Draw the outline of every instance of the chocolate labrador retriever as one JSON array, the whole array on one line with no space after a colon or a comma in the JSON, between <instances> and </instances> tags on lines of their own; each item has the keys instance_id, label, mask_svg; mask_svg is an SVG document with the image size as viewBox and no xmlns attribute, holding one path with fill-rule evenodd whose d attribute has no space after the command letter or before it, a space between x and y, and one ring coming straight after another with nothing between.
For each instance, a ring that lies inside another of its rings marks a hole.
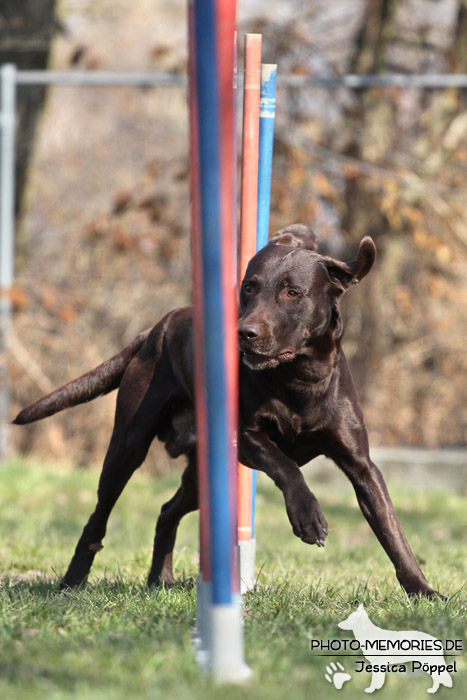
<instances>
[{"instance_id":1,"label":"chocolate labrador retriever","mask_svg":"<svg viewBox=\"0 0 467 700\"><path fill-rule=\"evenodd\" d=\"M242 285L238 328L240 349L239 459L247 466L267 473L282 492L293 532L308 544L324 545L328 527L318 501L304 480L300 467L322 453L333 460L351 480L362 512L393 563L400 584L408 594L434 595L416 561L397 517L381 473L370 459L367 434L357 396L341 345L343 326L338 303L342 294L369 274L375 258L375 245L368 236L361 241L356 261L348 264L316 253L316 237L307 226L297 224L277 232L249 263ZM149 584L173 580L172 556L179 519L198 507L195 424L193 402L193 325L191 308L181 308L168 313L153 329L143 332L123 351L95 369L41 399L19 413L13 423L26 424L119 388L114 427L99 484L97 505L82 534L61 587L77 586L88 576L95 554L101 549L109 514L133 472L141 465L155 436L162 441L172 458L184 454L188 459L179 490L163 507L157 522Z\"/></svg>"}]
</instances>

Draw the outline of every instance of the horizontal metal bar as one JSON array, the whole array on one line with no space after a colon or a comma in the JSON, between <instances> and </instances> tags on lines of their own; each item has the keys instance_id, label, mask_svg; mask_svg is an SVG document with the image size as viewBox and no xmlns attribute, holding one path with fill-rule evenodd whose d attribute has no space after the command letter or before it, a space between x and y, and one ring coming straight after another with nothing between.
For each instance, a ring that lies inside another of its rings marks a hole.
<instances>
[{"instance_id":1,"label":"horizontal metal bar","mask_svg":"<svg viewBox=\"0 0 467 700\"><path fill-rule=\"evenodd\" d=\"M278 75L278 85L290 87L323 87L327 88L338 87L345 87L355 89L362 89L376 87L421 88L467 88L467 74L387 74L365 75L347 74L349 75L322 77L316 76L290 75L282 76Z\"/></svg>"},{"instance_id":2,"label":"horizontal metal bar","mask_svg":"<svg viewBox=\"0 0 467 700\"><path fill-rule=\"evenodd\" d=\"M43 70L18 70L17 75L17 84L22 85L55 85L108 87L133 86L139 87L178 86L183 86L187 84L187 78L185 74L143 72L139 73L102 71L65 71Z\"/></svg>"},{"instance_id":3,"label":"horizontal metal bar","mask_svg":"<svg viewBox=\"0 0 467 700\"><path fill-rule=\"evenodd\" d=\"M312 87L320 87L329 88L344 87L354 89L363 89L377 87L419 88L424 89L467 88L467 74L387 74L365 75L347 74L349 75L324 77L297 75L278 75L278 86L303 88ZM84 71L18 70L16 76L17 84L28 85L60 85L109 87L126 86L147 87L170 86L185 86L187 82L187 75L179 73L162 73L140 72L136 73L103 71Z\"/></svg>"}]
</instances>

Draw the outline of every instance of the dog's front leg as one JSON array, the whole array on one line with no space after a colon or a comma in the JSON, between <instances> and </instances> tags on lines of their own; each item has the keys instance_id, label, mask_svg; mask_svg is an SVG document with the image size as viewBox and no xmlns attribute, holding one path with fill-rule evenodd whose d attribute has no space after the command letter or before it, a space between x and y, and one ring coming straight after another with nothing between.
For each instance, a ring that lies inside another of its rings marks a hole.
<instances>
[{"instance_id":1,"label":"dog's front leg","mask_svg":"<svg viewBox=\"0 0 467 700\"><path fill-rule=\"evenodd\" d=\"M341 444L338 454L333 455L328 453L347 475L352 483L362 512L394 565L397 577L401 585L408 594L420 594L431 596L436 593L429 585L416 561L408 543L401 525L397 516L381 472L365 453L356 455L349 451L344 451Z\"/></svg>"},{"instance_id":2,"label":"dog's front leg","mask_svg":"<svg viewBox=\"0 0 467 700\"><path fill-rule=\"evenodd\" d=\"M283 493L287 512L294 534L308 544L316 544L324 547L324 540L327 534L327 524L317 499L308 487L296 462L286 457L276 444L263 432L249 430L242 433L240 439L240 459L245 465L266 473L274 482Z\"/></svg>"}]
</instances>

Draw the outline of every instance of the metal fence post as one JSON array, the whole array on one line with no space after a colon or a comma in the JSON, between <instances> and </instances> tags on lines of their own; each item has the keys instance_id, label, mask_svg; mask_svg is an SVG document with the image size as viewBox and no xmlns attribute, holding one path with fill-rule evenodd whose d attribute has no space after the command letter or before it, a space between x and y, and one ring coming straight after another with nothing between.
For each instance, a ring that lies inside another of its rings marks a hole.
<instances>
[{"instance_id":1,"label":"metal fence post","mask_svg":"<svg viewBox=\"0 0 467 700\"><path fill-rule=\"evenodd\" d=\"M9 293L12 285L14 273L15 183L15 134L16 112L16 67L12 64L6 64L1 67L0 74L1 88L1 105L0 122L1 134L0 157L0 459L4 458L7 451L7 425L9 417L9 394L8 373L6 365L6 354L9 330L11 323L11 299Z\"/></svg>"}]
</instances>

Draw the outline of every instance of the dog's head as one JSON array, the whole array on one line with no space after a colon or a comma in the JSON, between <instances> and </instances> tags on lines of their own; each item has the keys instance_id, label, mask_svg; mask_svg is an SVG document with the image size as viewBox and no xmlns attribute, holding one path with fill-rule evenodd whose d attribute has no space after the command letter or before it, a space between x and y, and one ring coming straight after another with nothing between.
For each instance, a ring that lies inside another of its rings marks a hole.
<instances>
[{"instance_id":1,"label":"dog's head","mask_svg":"<svg viewBox=\"0 0 467 700\"><path fill-rule=\"evenodd\" d=\"M274 233L268 242L268 245L281 245L305 249L315 251L318 246L318 237L308 225L297 223L288 226Z\"/></svg>"},{"instance_id":2,"label":"dog's head","mask_svg":"<svg viewBox=\"0 0 467 700\"><path fill-rule=\"evenodd\" d=\"M252 369L259 370L276 367L280 364L294 360L297 355L310 355L317 340L330 331L333 342L337 342L342 335L343 329L337 304L341 294L365 277L373 265L377 248L370 237L362 238L356 261L345 263L319 254L313 249L285 245L281 242L294 226L276 233L276 245L268 244L251 259L242 282L240 300L239 339L243 362ZM292 235L300 240L295 230Z\"/></svg>"}]
</instances>

